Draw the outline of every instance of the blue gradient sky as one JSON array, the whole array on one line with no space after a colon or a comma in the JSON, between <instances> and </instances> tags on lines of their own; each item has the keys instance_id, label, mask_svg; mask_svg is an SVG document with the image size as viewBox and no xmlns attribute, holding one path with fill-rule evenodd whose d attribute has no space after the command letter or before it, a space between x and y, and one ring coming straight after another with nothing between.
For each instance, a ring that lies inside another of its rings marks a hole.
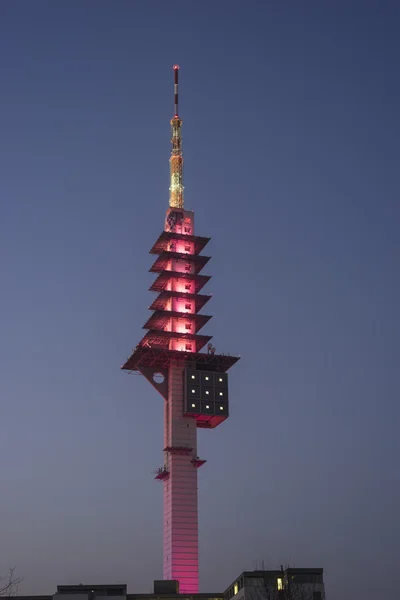
<instances>
[{"instance_id":1,"label":"blue gradient sky","mask_svg":"<svg viewBox=\"0 0 400 600\"><path fill-rule=\"evenodd\" d=\"M215 315L208 327L218 351L242 354L242 359L231 375L231 419L215 431L199 433L199 454L208 461L199 474L202 591L224 590L238 574L263 558L268 565L323 566L330 600L393 598L398 592L393 566L400 562L399 389L399 186L400 88L398 79L400 10L398 2L147 1L105 0L3 0L0 4L0 249L2 282L0 300L0 482L0 572L14 563L25 578L22 593L52 593L57 583L127 582L131 591L151 591L153 579L162 577L162 490L151 474L162 462L162 400L143 378L118 370L139 339L151 299L148 250L162 229L168 198L169 119L172 114L172 64L181 64L180 102L184 126L186 206L195 210L197 234L212 236L208 311Z\"/></svg>"}]
</instances>

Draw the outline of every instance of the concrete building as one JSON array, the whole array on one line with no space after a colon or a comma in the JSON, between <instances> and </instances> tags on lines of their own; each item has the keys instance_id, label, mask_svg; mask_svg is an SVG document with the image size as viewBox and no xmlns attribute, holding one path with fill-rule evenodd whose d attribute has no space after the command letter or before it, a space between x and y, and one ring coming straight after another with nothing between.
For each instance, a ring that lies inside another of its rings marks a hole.
<instances>
[{"instance_id":1,"label":"concrete building","mask_svg":"<svg viewBox=\"0 0 400 600\"><path fill-rule=\"evenodd\" d=\"M223 595L220 593L200 593L189 596L178 593L178 582L166 581L154 581L154 593L132 594L128 593L126 584L100 585L88 585L84 584L70 585L59 585L55 594L51 595L15 596L15 600L106 600L142 600L182 600L186 598L193 600L223 600Z\"/></svg>"},{"instance_id":2,"label":"concrete building","mask_svg":"<svg viewBox=\"0 0 400 600\"><path fill-rule=\"evenodd\" d=\"M226 590L223 595L224 600L325 600L325 593L323 579L323 568L289 568L285 569L281 568L281 570L266 570L243 572Z\"/></svg>"},{"instance_id":3,"label":"concrete building","mask_svg":"<svg viewBox=\"0 0 400 600\"><path fill-rule=\"evenodd\" d=\"M325 600L325 593L322 568L289 568L278 570L247 571L240 574L224 592L186 594L179 594L179 581L154 581L154 593L142 594L128 593L126 584L101 585L59 585L55 594L51 595L21 596L16 596L15 600L106 600L130 600L289 600Z\"/></svg>"}]
</instances>

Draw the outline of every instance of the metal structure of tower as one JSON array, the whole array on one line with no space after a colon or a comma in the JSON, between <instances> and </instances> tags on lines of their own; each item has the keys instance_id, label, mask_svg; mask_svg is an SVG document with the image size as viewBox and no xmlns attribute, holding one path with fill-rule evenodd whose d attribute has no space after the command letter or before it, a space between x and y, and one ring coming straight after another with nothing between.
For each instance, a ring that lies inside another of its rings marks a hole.
<instances>
[{"instance_id":1,"label":"metal structure of tower","mask_svg":"<svg viewBox=\"0 0 400 600\"><path fill-rule=\"evenodd\" d=\"M199 293L211 277L200 273L211 258L200 254L211 238L195 236L194 231L194 213L184 209L183 184L183 164L181 130L182 124L178 110L178 81L179 65L174 65L174 115L171 121L172 135L172 147L170 165L169 207L167 211L163 231L149 252L157 257L149 271L158 275L149 290L159 293L149 308L153 312L145 324L146 333L123 366L123 370L140 372L164 398L164 464L156 471L155 478L164 483L164 536L163 579L179 581L179 593L190 595L198 592L198 468L206 462L197 456L197 428L215 428L229 416L228 381L227 372L240 358L216 353L209 336L197 333L212 318L200 312L211 296ZM207 351L201 352L206 345Z\"/></svg>"}]
</instances>

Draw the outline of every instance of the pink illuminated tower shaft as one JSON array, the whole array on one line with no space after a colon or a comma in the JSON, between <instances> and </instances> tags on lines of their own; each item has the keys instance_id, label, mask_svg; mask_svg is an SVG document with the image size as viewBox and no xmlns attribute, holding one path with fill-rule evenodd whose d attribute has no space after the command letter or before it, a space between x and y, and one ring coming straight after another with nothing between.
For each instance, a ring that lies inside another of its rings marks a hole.
<instances>
[{"instance_id":1,"label":"pink illuminated tower shaft","mask_svg":"<svg viewBox=\"0 0 400 600\"><path fill-rule=\"evenodd\" d=\"M211 277L200 273L210 258L200 254L210 239L194 235L194 213L184 209L183 166L181 131L182 122L178 113L178 65L174 69L174 115L171 121L172 141L170 170L169 207L167 211L163 231L149 252L157 256L150 270L158 275L149 290L159 293L149 308L154 311L145 324L146 333L121 369L140 372L154 386L164 399L164 463L156 472L156 479L164 483L164 550L163 579L179 581L179 593L187 595L197 594L199 589L197 470L206 462L197 456L197 427L213 429L229 416L227 370L239 359L228 354L217 355L208 335L198 333L211 317L200 312L211 296L199 293ZM207 353L200 352L207 343Z\"/></svg>"},{"instance_id":2,"label":"pink illuminated tower shaft","mask_svg":"<svg viewBox=\"0 0 400 600\"><path fill-rule=\"evenodd\" d=\"M164 545L163 578L167 580L178 580L180 593L189 594L198 593L198 518L197 467L195 463L197 456L197 437L196 420L182 414L183 398L183 367L177 363L171 363L169 370L169 390L168 399L165 404L164 435L165 448L171 448L165 451L164 465L169 472L169 477L164 480Z\"/></svg>"}]
</instances>

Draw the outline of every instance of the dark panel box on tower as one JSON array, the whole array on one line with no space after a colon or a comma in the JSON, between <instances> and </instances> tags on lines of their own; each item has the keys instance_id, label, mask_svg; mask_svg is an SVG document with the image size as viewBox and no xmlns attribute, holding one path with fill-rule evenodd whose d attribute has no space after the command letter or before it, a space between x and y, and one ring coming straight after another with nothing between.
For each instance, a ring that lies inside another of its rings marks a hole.
<instances>
[{"instance_id":1,"label":"dark panel box on tower","mask_svg":"<svg viewBox=\"0 0 400 600\"><path fill-rule=\"evenodd\" d=\"M227 373L222 373L210 371L199 371L191 369L186 369L184 373L184 414L196 417L199 427L214 427L227 418L229 414L228 381Z\"/></svg>"}]
</instances>

